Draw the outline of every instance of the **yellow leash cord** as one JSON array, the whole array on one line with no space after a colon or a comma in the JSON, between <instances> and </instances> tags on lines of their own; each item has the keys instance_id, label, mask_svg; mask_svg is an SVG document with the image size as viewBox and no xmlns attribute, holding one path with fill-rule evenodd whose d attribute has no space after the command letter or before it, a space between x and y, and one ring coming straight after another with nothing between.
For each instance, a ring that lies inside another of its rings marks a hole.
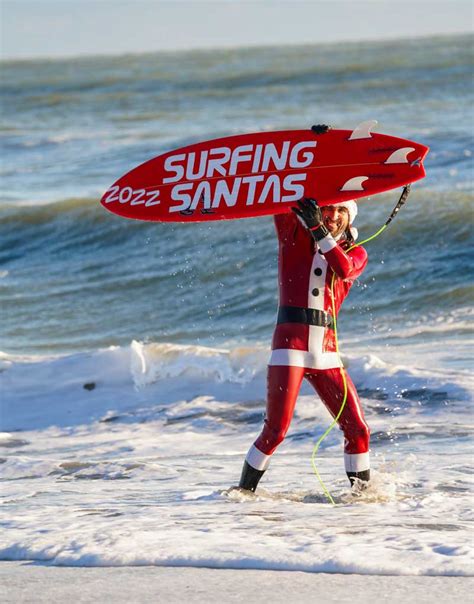
<instances>
[{"instance_id":1,"label":"yellow leash cord","mask_svg":"<svg viewBox=\"0 0 474 604\"><path fill-rule=\"evenodd\" d=\"M336 351L339 362L341 375L344 387L343 394L343 400L338 413L322 436L318 440L314 446L311 458L312 467L325 494L331 504L335 505L334 500L324 483L317 468L315 461L320 445L337 424L344 410L347 400L347 383L344 370L344 366L340 355L337 328L337 323L335 307L334 288L334 284L336 275L333 271L330 290L331 296L332 311L335 339ZM347 253L355 248L364 244L372 240L382 233L387 227L386 223L372 236L350 247L346 252Z\"/></svg>"},{"instance_id":2,"label":"yellow leash cord","mask_svg":"<svg viewBox=\"0 0 474 604\"><path fill-rule=\"evenodd\" d=\"M337 424L344 410L347 400L347 383L342 359L340 355L337 331L337 322L335 309L334 284L336 275L333 271L330 290L335 339L336 351L338 356L340 371L344 387L342 403L338 413L324 433L318 440L314 446L311 458L312 467L325 495L332 505L336 505L334 500L322 479L317 468L315 460L321 444ZM374 234L368 238L350 247L346 252L348 253L355 248L373 240L383 232L405 202L410 190L410 185L406 185L398 202L385 224Z\"/></svg>"}]
</instances>

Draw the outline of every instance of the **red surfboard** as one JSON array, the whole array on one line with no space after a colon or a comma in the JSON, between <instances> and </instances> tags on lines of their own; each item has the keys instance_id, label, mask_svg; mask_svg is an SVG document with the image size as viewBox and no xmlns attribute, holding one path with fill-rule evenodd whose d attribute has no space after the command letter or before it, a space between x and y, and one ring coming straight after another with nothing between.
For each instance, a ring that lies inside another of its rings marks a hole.
<instances>
[{"instance_id":1,"label":"red surfboard","mask_svg":"<svg viewBox=\"0 0 474 604\"><path fill-rule=\"evenodd\" d=\"M371 196L419 180L425 176L423 161L430 148L408 140L370 132L377 122L369 121L361 124L354 130L331 130L318 132L311 129L305 130L266 132L238 135L202 142L177 149L149 160L124 175L111 186L101 199L101 204L108 210L123 217L142 220L165 222L202 221L243 218L288 212L298 199L312 196L322 206L352 199Z\"/></svg>"}]
</instances>

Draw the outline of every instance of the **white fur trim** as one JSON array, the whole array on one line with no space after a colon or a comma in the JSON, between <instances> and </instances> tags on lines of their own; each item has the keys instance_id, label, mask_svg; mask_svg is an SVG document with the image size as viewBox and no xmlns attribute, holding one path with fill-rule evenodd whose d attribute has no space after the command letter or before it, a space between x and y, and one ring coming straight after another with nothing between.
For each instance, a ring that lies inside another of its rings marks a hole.
<instances>
[{"instance_id":1,"label":"white fur trim","mask_svg":"<svg viewBox=\"0 0 474 604\"><path fill-rule=\"evenodd\" d=\"M252 467L260 471L265 471L268 467L271 459L271 455L267 455L262 452L254 445L252 445L247 454L246 459L247 463Z\"/></svg>"},{"instance_id":2,"label":"white fur trim","mask_svg":"<svg viewBox=\"0 0 474 604\"><path fill-rule=\"evenodd\" d=\"M270 366L292 366L310 369L327 369L341 367L341 363L339 355L335 352L329 352L315 351L315 353L300 350L290 349L276 349L272 351L269 363ZM310 326L310 330L319 330L323 333L325 328L314 326Z\"/></svg>"},{"instance_id":3,"label":"white fur trim","mask_svg":"<svg viewBox=\"0 0 474 604\"><path fill-rule=\"evenodd\" d=\"M324 303L326 283L326 279L328 264L326 260L322 254L314 253L309 276L307 306L309 308L324 311ZM318 295L313 295L314 289L318 290ZM321 273L318 276L315 272L318 268L317 273Z\"/></svg>"},{"instance_id":4,"label":"white fur trim","mask_svg":"<svg viewBox=\"0 0 474 604\"><path fill-rule=\"evenodd\" d=\"M328 252L332 249L337 246L337 242L336 241L332 236L333 235L329 234L327 236L317 242L318 244L319 249L324 253Z\"/></svg>"},{"instance_id":5,"label":"white fur trim","mask_svg":"<svg viewBox=\"0 0 474 604\"><path fill-rule=\"evenodd\" d=\"M370 458L369 451L365 453L357 454L352 454L344 453L344 458L345 468L346 472L361 472L370 469Z\"/></svg>"},{"instance_id":6,"label":"white fur trim","mask_svg":"<svg viewBox=\"0 0 474 604\"><path fill-rule=\"evenodd\" d=\"M348 201L332 204L336 207L343 207L347 209L349 214L349 224L351 225L355 219L358 213L358 208L357 203L353 200L346 200Z\"/></svg>"}]
</instances>

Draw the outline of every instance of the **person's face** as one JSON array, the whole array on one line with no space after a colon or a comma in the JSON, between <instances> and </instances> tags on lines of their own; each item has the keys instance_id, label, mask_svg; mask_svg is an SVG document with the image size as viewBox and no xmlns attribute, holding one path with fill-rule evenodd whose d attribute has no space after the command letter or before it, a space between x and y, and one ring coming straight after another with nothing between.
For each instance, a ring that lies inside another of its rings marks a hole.
<instances>
[{"instance_id":1,"label":"person's face","mask_svg":"<svg viewBox=\"0 0 474 604\"><path fill-rule=\"evenodd\" d=\"M349 225L349 213L346 207L332 205L330 206L326 206L321 208L322 215L324 224L333 237L337 237L346 230Z\"/></svg>"}]
</instances>

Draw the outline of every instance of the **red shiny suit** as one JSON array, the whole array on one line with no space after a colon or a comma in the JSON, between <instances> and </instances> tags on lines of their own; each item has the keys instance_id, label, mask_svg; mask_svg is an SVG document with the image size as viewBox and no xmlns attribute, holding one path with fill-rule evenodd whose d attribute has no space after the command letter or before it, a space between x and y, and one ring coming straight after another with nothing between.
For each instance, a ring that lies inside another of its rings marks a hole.
<instances>
[{"instance_id":1,"label":"red shiny suit","mask_svg":"<svg viewBox=\"0 0 474 604\"><path fill-rule=\"evenodd\" d=\"M291 422L296 401L303 378L309 381L334 418L338 413L343 400L344 386L341 372L345 372L347 387L347 401L338 423L344 434L345 469L349 472L359 472L369 469L369 430L364 418L356 390L349 376L341 366L340 358L336 350L335 334L333 328L294 322L289 323L279 322L275 328L268 370L266 419L262 431L248 453L246 460L256 470L266 470L273 452L284 438ZM336 316L355 279L361 275L367 263L367 252L360 246L345 252L351 245L343 238L338 243L330 234L316 244L310 232L304 227L293 213L275 216L275 224L279 242L279 284L280 306L294 307L324 311L332 316L331 284L332 276L336 274L333 286Z\"/></svg>"}]
</instances>

